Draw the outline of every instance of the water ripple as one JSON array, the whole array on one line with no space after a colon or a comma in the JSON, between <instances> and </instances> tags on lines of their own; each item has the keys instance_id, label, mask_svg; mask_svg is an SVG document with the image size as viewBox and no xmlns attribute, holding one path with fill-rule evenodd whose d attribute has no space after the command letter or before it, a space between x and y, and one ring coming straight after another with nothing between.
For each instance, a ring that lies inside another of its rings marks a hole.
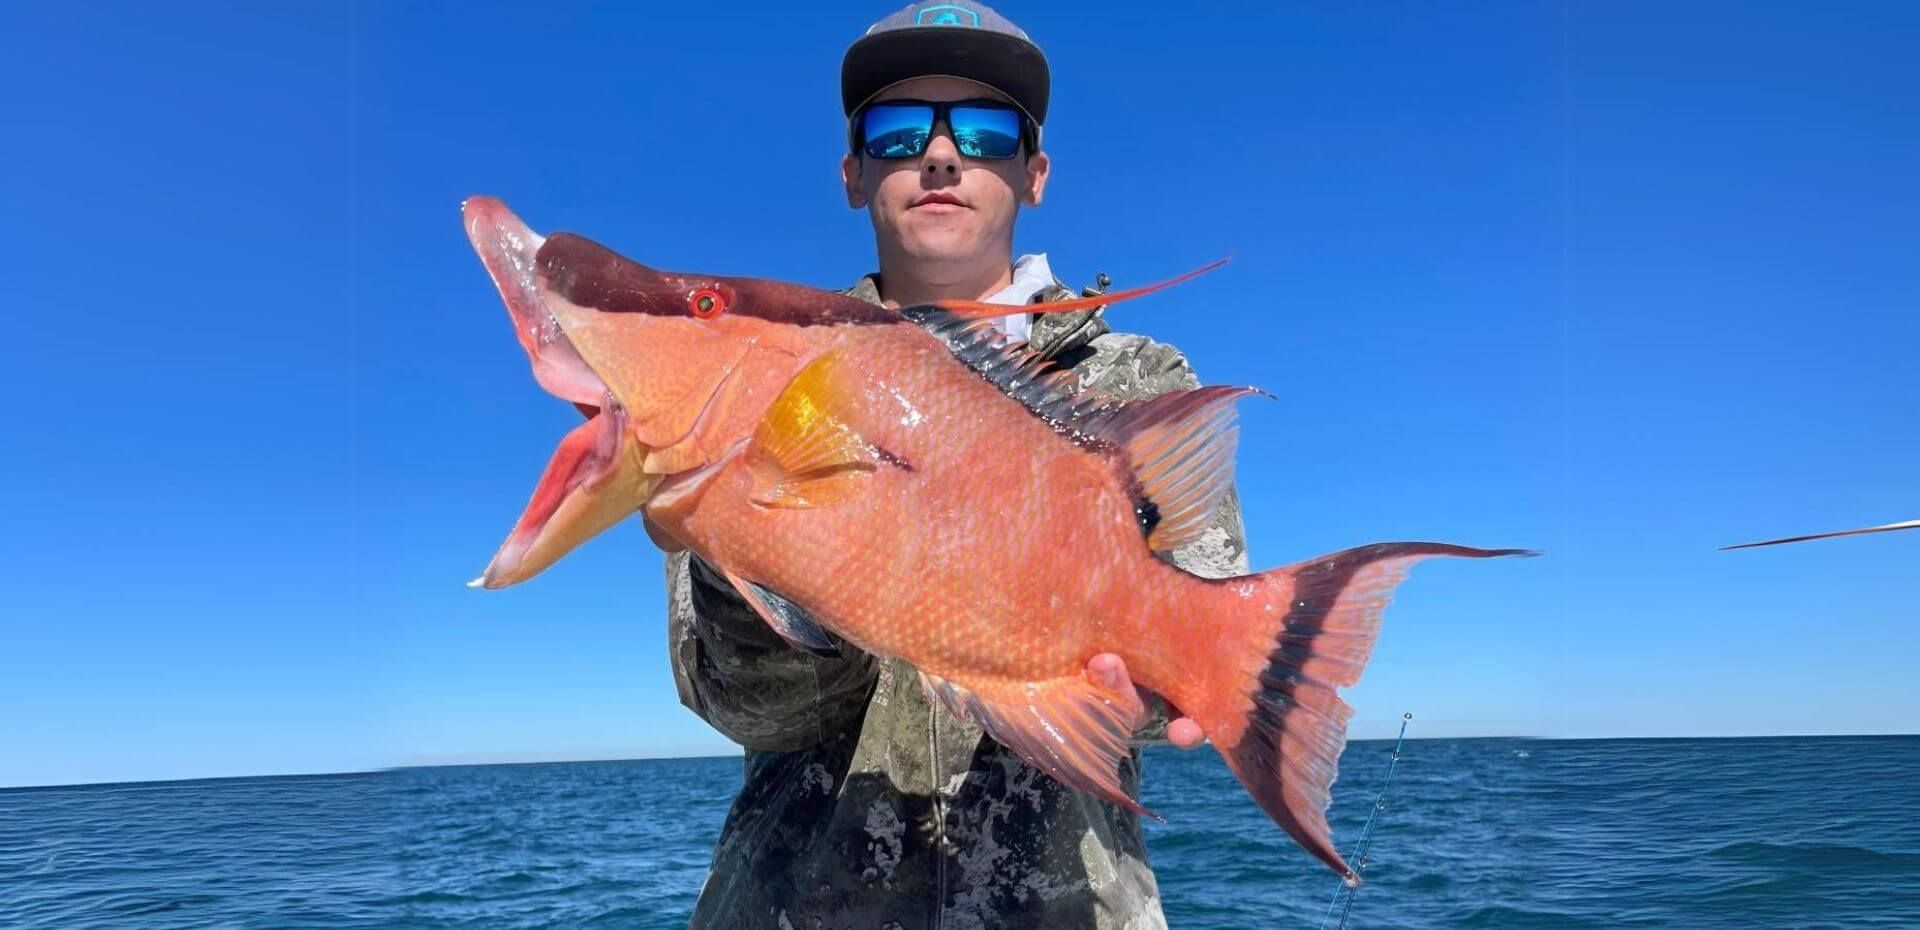
<instances>
[{"instance_id":1,"label":"water ripple","mask_svg":"<svg viewBox=\"0 0 1920 930\"><path fill-rule=\"evenodd\" d=\"M215 927L315 930L423 930L682 926L703 880L713 841L742 772L737 758L419 769L376 774L0 791L0 926L9 930ZM1376 930L1687 927L1920 927L1920 780L1920 737L1751 740L1423 741L1410 744L1376 834L1366 886L1354 903L1351 925ZM1260 815L1214 754L1154 749L1146 759L1146 803L1169 818L1148 826L1149 844L1170 924L1181 929L1318 925L1336 882ZM1330 820L1344 848L1358 832L1389 759L1384 743L1355 743L1346 754Z\"/></svg>"}]
</instances>

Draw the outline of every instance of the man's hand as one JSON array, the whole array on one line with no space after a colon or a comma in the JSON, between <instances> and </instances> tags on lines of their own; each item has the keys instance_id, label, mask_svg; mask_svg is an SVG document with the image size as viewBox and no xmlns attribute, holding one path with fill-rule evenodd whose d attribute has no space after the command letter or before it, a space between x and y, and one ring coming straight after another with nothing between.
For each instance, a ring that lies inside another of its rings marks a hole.
<instances>
[{"instance_id":1,"label":"man's hand","mask_svg":"<svg viewBox=\"0 0 1920 930\"><path fill-rule=\"evenodd\" d=\"M1134 686L1120 656L1110 653L1103 653L1090 658L1087 668L1088 673L1112 689L1123 691ZM1198 724L1188 717L1178 717L1169 721L1166 730L1167 739L1176 747L1188 750L1204 745L1205 737Z\"/></svg>"}]
</instances>

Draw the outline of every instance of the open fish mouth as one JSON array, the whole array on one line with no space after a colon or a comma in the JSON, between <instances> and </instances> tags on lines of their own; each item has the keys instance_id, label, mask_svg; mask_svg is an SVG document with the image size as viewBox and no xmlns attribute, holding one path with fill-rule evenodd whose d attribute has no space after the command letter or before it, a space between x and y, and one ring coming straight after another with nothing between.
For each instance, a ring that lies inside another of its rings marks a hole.
<instances>
[{"instance_id":1,"label":"open fish mouth","mask_svg":"<svg viewBox=\"0 0 1920 930\"><path fill-rule=\"evenodd\" d=\"M538 278L538 254L545 241L494 197L475 196L461 205L467 234L505 302L513 322L517 337L530 358L536 380L549 393L584 407L600 409L609 393L606 384L588 365L566 335L543 297Z\"/></svg>"},{"instance_id":2,"label":"open fish mouth","mask_svg":"<svg viewBox=\"0 0 1920 930\"><path fill-rule=\"evenodd\" d=\"M546 302L538 271L538 255L545 241L495 198L474 196L461 206L468 236L506 304L519 342L528 354L536 381L548 392L575 405L588 419L565 437L548 464L519 520L480 576L469 585L494 589L514 584L538 574L581 543L636 512L661 480L644 472L643 463L648 450L637 442L602 378L587 365Z\"/></svg>"}]
</instances>

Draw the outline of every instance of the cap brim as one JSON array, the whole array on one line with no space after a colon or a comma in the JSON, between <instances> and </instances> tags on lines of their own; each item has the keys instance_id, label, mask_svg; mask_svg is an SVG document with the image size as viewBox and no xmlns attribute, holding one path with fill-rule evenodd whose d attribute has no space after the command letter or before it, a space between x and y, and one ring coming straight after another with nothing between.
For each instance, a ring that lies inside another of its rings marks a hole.
<instances>
[{"instance_id":1,"label":"cap brim","mask_svg":"<svg viewBox=\"0 0 1920 930\"><path fill-rule=\"evenodd\" d=\"M947 26L897 29L868 35L855 42L846 53L842 73L843 106L848 116L886 88L916 77L949 76L978 82L1004 93L1039 125L1045 122L1050 81L1047 63L1035 45L1014 35Z\"/></svg>"}]
</instances>

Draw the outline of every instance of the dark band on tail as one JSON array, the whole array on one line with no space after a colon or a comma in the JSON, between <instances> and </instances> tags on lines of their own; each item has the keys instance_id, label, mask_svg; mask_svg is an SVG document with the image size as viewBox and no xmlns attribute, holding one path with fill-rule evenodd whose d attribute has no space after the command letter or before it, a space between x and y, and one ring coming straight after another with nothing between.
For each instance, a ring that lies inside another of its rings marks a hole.
<instances>
[{"instance_id":1,"label":"dark band on tail","mask_svg":"<svg viewBox=\"0 0 1920 930\"><path fill-rule=\"evenodd\" d=\"M1309 852L1348 878L1354 874L1333 846L1325 816L1351 710L1335 689L1357 683L1377 637L1381 615L1393 590L1413 562L1432 556L1482 558L1536 554L1520 549L1484 550L1442 543L1408 542L1363 546L1266 574L1269 584L1284 584L1291 595L1256 681L1248 683L1253 703L1238 743L1218 746L1229 765L1262 808ZM1245 579L1230 579L1219 584L1244 583Z\"/></svg>"}]
</instances>

